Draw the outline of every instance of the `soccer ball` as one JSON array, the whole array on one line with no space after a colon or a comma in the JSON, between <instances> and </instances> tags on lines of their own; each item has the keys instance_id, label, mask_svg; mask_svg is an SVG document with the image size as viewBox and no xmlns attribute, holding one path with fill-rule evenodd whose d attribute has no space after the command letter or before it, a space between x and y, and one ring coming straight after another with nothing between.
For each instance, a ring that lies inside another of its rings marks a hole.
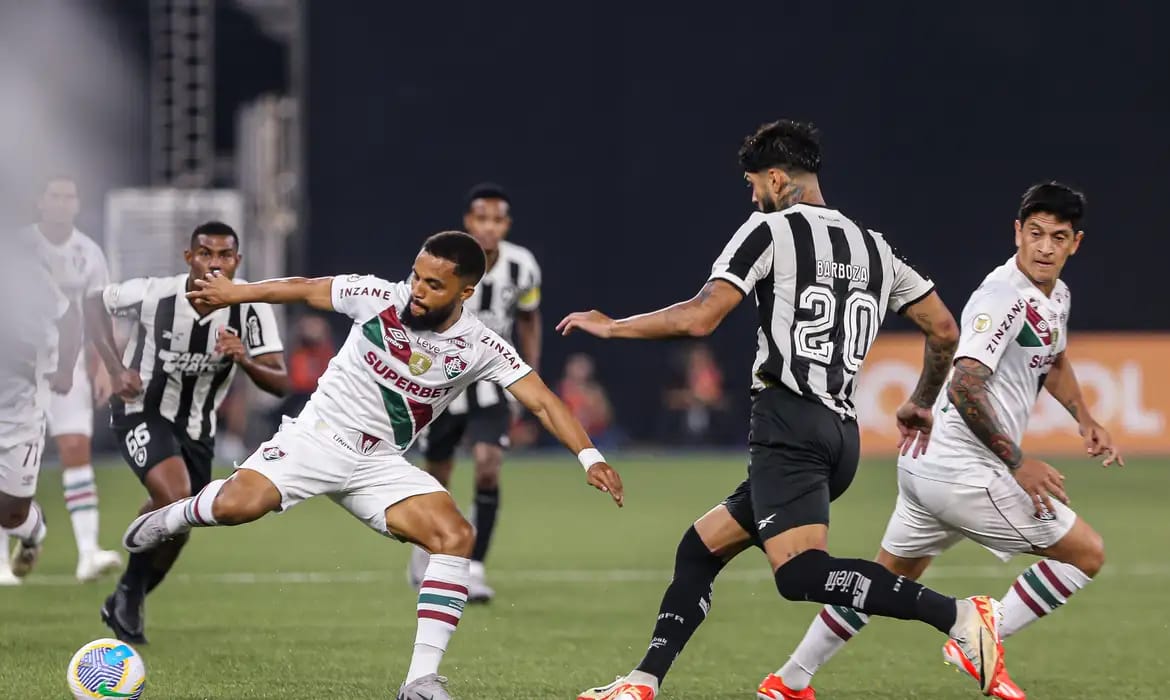
<instances>
[{"instance_id":1,"label":"soccer ball","mask_svg":"<svg viewBox=\"0 0 1170 700\"><path fill-rule=\"evenodd\" d=\"M141 656L127 644L114 639L100 639L84 644L72 657L67 670L67 680L74 698L78 700L94 698L122 698L130 700L138 700L142 697L146 682L146 669Z\"/></svg>"}]
</instances>

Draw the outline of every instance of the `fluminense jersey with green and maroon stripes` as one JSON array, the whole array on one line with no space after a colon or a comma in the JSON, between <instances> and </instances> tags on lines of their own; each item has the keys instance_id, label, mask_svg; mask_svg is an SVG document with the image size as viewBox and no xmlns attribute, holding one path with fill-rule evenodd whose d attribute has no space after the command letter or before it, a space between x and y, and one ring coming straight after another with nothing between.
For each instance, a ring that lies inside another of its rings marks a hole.
<instances>
[{"instance_id":1,"label":"fluminense jersey with green and maroon stripes","mask_svg":"<svg viewBox=\"0 0 1170 700\"><path fill-rule=\"evenodd\" d=\"M1014 257L990 273L968 301L962 313L960 341L954 359L973 358L993 370L988 383L988 392L998 418L1012 440L1019 444L1048 372L1055 359L1067 347L1067 324L1070 306L1070 293L1063 281L1057 280L1051 296L1047 296L1021 272ZM926 455L920 459L901 458L899 465L919 475L983 487L1000 471L1008 469L970 430L943 390L934 407L935 421Z\"/></svg>"},{"instance_id":2,"label":"fluminense jersey with green and maroon stripes","mask_svg":"<svg viewBox=\"0 0 1170 700\"><path fill-rule=\"evenodd\" d=\"M526 376L531 370L514 348L464 307L460 320L444 332L416 331L401 323L402 312L411 298L408 284L394 283L372 276L350 275L332 278L332 303L335 310L351 317L355 321L343 346L331 361L310 400L315 413L336 429L359 431L404 453L424 428L449 405L456 396L477 380L491 381L505 387Z\"/></svg>"}]
</instances>

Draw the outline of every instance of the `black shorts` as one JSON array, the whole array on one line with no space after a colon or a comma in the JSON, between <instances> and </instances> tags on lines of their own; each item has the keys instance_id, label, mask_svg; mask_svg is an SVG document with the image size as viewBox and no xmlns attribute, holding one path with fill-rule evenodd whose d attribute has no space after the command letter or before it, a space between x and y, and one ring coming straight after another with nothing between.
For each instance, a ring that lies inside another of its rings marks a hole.
<instances>
[{"instance_id":1,"label":"black shorts","mask_svg":"<svg viewBox=\"0 0 1170 700\"><path fill-rule=\"evenodd\" d=\"M753 398L749 441L750 457L747 479L723 502L737 522L749 533L757 544L794 527L813 524L828 524L830 503L846 491L856 475L859 456L859 433L856 421L843 419L827 407L804 398L784 388L770 388L760 392Z\"/></svg>"},{"instance_id":2,"label":"black shorts","mask_svg":"<svg viewBox=\"0 0 1170 700\"><path fill-rule=\"evenodd\" d=\"M505 400L498 403L483 407L472 405L465 413L455 414L448 411L441 414L428 427L420 446L425 459L429 461L445 461L452 458L457 448L466 436L471 445L482 443L495 445L506 449L509 445L509 430L511 423L511 408Z\"/></svg>"},{"instance_id":3,"label":"black shorts","mask_svg":"<svg viewBox=\"0 0 1170 700\"><path fill-rule=\"evenodd\" d=\"M192 494L196 493L210 482L214 450L213 442L193 439L184 431L176 428L172 422L160 416L147 413L137 413L114 418L113 427L123 458L144 484L148 472L161 461L174 456L181 456L186 465Z\"/></svg>"}]
</instances>

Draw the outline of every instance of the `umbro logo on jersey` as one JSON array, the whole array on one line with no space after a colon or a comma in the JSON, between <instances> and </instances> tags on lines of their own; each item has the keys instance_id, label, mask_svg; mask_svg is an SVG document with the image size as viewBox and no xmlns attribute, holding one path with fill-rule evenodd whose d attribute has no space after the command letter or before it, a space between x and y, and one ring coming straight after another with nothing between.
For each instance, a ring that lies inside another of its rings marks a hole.
<instances>
[{"instance_id":1,"label":"umbro logo on jersey","mask_svg":"<svg viewBox=\"0 0 1170 700\"><path fill-rule=\"evenodd\" d=\"M277 446L271 446L263 448L262 452L262 458L266 461L276 461L285 457L286 453Z\"/></svg>"},{"instance_id":2,"label":"umbro logo on jersey","mask_svg":"<svg viewBox=\"0 0 1170 700\"><path fill-rule=\"evenodd\" d=\"M392 327L386 327L385 341L396 348L401 349L405 347L409 344L409 339L405 332L398 328Z\"/></svg>"}]
</instances>

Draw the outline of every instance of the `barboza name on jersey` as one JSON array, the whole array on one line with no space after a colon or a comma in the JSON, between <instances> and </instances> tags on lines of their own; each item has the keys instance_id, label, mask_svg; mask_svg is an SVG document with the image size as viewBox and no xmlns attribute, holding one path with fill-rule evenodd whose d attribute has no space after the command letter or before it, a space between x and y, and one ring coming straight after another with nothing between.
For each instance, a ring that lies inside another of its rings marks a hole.
<instances>
[{"instance_id":1,"label":"barboza name on jersey","mask_svg":"<svg viewBox=\"0 0 1170 700\"><path fill-rule=\"evenodd\" d=\"M824 277L844 279L863 284L868 284L870 275L868 267L829 260L820 259L816 261L816 276L820 278Z\"/></svg>"}]
</instances>

